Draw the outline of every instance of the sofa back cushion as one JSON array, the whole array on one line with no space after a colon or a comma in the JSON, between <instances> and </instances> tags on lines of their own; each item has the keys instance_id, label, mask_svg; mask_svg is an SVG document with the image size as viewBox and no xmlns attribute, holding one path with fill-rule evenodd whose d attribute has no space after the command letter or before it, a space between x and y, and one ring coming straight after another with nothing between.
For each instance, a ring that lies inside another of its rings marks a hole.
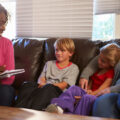
<instances>
[{"instance_id":1,"label":"sofa back cushion","mask_svg":"<svg viewBox=\"0 0 120 120\"><path fill-rule=\"evenodd\" d=\"M40 72L41 69L39 68L42 63L42 56L44 40L38 41L40 40L32 39L26 39L20 38L18 39L14 39L13 42L14 49L15 61L15 68L18 69L25 69L25 73L19 74L15 76L15 80L13 84L13 85L15 88L19 88L21 84L25 81L35 81L36 79L36 74L40 74L37 72Z\"/></svg>"},{"instance_id":2,"label":"sofa back cushion","mask_svg":"<svg viewBox=\"0 0 120 120\"><path fill-rule=\"evenodd\" d=\"M15 68L18 69L25 69L25 73L21 74L15 76L15 80L13 84L13 85L15 88L19 88L21 84L25 81L37 81L38 78L44 66L47 61L56 59L55 56L54 46L53 45L57 38L52 38L48 39L46 38L32 39L19 38L14 40L13 41L14 48L15 54ZM75 44L75 52L71 59L72 62L78 65L78 66L80 70L80 74L85 66L89 63L89 61L99 53L99 48L97 43L96 45L96 42L86 39L73 39ZM79 80L79 77L78 78ZM77 85L77 82L76 83Z\"/></svg>"}]
</instances>

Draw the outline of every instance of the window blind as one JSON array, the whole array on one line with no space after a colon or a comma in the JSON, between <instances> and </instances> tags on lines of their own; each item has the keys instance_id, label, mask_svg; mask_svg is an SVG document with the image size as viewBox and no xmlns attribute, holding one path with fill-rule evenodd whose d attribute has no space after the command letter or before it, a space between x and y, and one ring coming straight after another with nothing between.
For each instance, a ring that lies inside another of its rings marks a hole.
<instances>
[{"instance_id":1,"label":"window blind","mask_svg":"<svg viewBox=\"0 0 120 120\"><path fill-rule=\"evenodd\" d=\"M0 3L9 2L16 2L16 0L0 0Z\"/></svg>"},{"instance_id":2,"label":"window blind","mask_svg":"<svg viewBox=\"0 0 120 120\"><path fill-rule=\"evenodd\" d=\"M17 11L15 12L17 12L16 16L17 16L16 26L17 30L17 37L62 37L81 38L91 38L92 36L92 32L93 12L93 0L48 0L18 0L16 5Z\"/></svg>"},{"instance_id":3,"label":"window blind","mask_svg":"<svg viewBox=\"0 0 120 120\"><path fill-rule=\"evenodd\" d=\"M96 14L100 14L111 13L115 13L119 14L120 12L120 0L94 0L94 5L95 11L94 9L95 13Z\"/></svg>"}]
</instances>

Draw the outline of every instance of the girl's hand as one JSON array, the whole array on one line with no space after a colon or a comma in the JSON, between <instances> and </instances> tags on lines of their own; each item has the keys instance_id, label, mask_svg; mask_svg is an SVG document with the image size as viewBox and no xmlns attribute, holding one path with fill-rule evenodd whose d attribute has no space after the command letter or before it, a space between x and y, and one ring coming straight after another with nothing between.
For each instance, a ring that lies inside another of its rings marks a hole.
<instances>
[{"instance_id":1,"label":"girl's hand","mask_svg":"<svg viewBox=\"0 0 120 120\"><path fill-rule=\"evenodd\" d=\"M87 90L87 92L86 90L87 94L92 94L92 90Z\"/></svg>"},{"instance_id":2,"label":"girl's hand","mask_svg":"<svg viewBox=\"0 0 120 120\"><path fill-rule=\"evenodd\" d=\"M92 95L96 95L97 93L97 91L87 90L87 94Z\"/></svg>"},{"instance_id":3,"label":"girl's hand","mask_svg":"<svg viewBox=\"0 0 120 120\"><path fill-rule=\"evenodd\" d=\"M109 87L101 91L96 95L99 96L100 96L104 94L111 93L110 88Z\"/></svg>"}]
</instances>

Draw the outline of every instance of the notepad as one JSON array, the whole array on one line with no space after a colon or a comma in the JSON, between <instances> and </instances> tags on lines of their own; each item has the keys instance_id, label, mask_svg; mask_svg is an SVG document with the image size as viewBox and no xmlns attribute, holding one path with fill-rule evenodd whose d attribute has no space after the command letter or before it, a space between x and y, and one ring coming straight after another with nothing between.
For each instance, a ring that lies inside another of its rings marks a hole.
<instances>
[{"instance_id":1,"label":"notepad","mask_svg":"<svg viewBox=\"0 0 120 120\"><path fill-rule=\"evenodd\" d=\"M13 70L6 70L0 74L0 79L7 78L8 78L14 75L24 73L26 71L23 69L17 69Z\"/></svg>"}]
</instances>

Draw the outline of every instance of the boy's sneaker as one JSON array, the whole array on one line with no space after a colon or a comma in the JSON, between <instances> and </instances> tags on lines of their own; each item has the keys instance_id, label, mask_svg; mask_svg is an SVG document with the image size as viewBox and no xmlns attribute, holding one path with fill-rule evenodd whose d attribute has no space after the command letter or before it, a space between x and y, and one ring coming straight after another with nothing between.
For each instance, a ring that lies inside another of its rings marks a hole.
<instances>
[{"instance_id":1,"label":"boy's sneaker","mask_svg":"<svg viewBox=\"0 0 120 120\"><path fill-rule=\"evenodd\" d=\"M55 113L62 114L63 113L63 109L60 107L54 104L50 104L45 110L47 112Z\"/></svg>"}]
</instances>

